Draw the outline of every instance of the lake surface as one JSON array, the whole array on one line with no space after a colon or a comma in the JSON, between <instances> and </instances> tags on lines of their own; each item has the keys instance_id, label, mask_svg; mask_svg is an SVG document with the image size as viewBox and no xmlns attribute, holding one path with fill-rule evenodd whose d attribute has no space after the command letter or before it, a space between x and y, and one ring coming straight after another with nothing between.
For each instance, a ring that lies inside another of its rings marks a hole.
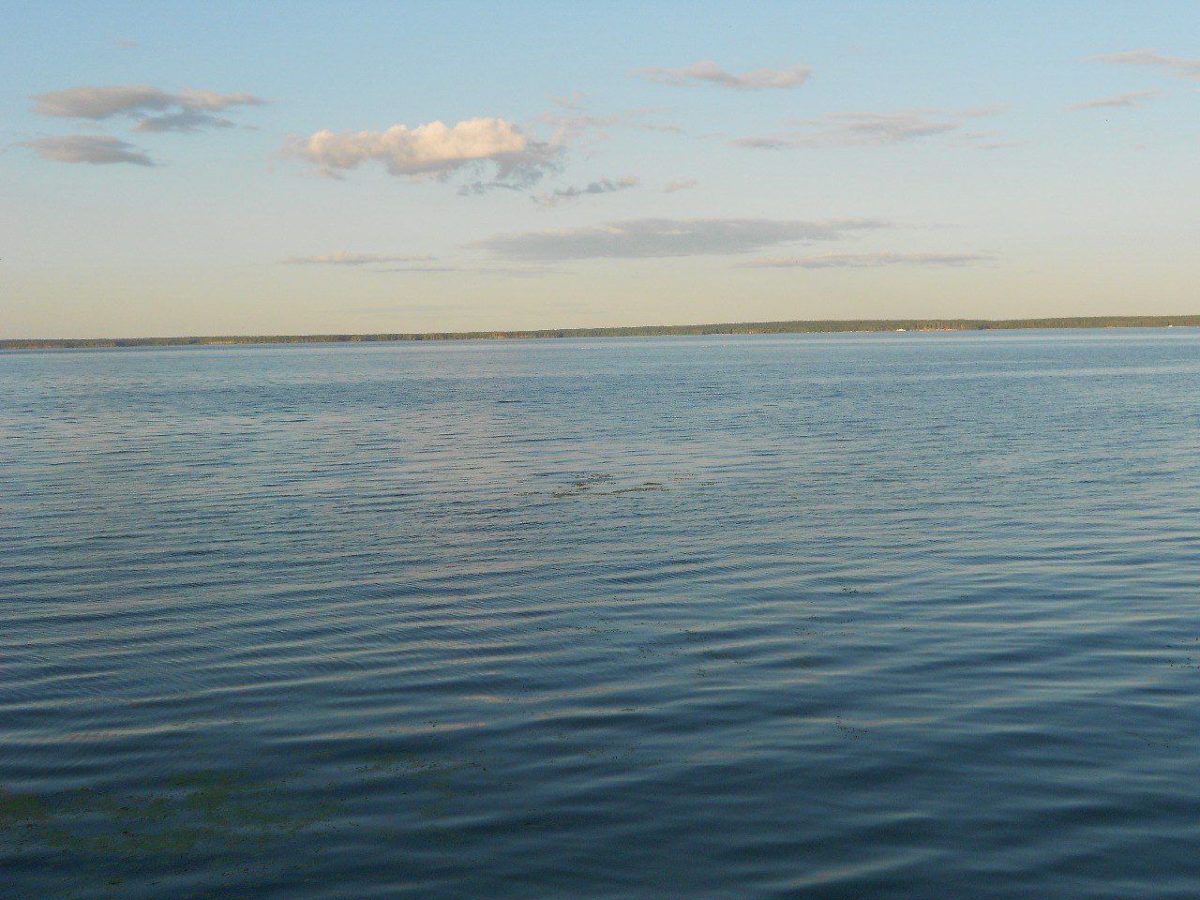
<instances>
[{"instance_id":1,"label":"lake surface","mask_svg":"<svg viewBox=\"0 0 1200 900\"><path fill-rule=\"evenodd\" d=\"M213 897L1197 897L1200 889L1200 330L669 338L29 352L0 357L0 897Z\"/></svg>"}]
</instances>

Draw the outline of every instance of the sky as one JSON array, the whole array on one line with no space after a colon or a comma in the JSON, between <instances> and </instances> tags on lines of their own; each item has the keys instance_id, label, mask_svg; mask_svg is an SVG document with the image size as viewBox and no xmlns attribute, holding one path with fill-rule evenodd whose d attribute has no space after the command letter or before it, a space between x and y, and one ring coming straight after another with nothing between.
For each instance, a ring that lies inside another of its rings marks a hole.
<instances>
[{"instance_id":1,"label":"sky","mask_svg":"<svg viewBox=\"0 0 1200 900\"><path fill-rule=\"evenodd\" d=\"M567 3L334 3L0 2L0 338L408 332L813 319L1066 316L1200 313L1200 4L1189 2Z\"/></svg>"}]
</instances>

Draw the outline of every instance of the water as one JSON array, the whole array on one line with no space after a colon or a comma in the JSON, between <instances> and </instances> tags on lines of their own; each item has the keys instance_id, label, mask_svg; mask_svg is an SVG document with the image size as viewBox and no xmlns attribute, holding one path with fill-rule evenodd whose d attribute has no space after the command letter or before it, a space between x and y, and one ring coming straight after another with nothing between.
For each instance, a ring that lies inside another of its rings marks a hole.
<instances>
[{"instance_id":1,"label":"water","mask_svg":"<svg viewBox=\"0 0 1200 900\"><path fill-rule=\"evenodd\" d=\"M11 353L0 358L0 897L569 897L758 896L1193 897L1200 893L1200 453L1200 331L741 337Z\"/></svg>"}]
</instances>

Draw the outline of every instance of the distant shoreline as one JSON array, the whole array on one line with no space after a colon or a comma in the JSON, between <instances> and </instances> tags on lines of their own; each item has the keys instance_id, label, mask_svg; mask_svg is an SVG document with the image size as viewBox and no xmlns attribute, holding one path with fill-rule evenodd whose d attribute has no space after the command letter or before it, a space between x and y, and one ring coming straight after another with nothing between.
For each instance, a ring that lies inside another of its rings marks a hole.
<instances>
[{"instance_id":1,"label":"distant shoreline","mask_svg":"<svg viewBox=\"0 0 1200 900\"><path fill-rule=\"evenodd\" d=\"M25 350L213 345L250 345L526 339L778 334L804 333L974 331L995 330L1200 326L1200 315L1178 316L1127 316L986 320L959 319L829 320L702 324L492 331L354 334L160 337L132 338L50 338L0 339L0 350Z\"/></svg>"}]
</instances>

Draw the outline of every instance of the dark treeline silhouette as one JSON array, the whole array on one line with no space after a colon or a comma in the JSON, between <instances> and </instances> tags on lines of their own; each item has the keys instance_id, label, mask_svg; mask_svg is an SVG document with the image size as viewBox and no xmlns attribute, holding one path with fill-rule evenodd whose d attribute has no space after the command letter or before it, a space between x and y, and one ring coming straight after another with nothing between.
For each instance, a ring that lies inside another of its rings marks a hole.
<instances>
[{"instance_id":1,"label":"dark treeline silhouette","mask_svg":"<svg viewBox=\"0 0 1200 900\"><path fill-rule=\"evenodd\" d=\"M282 344L565 338L594 337L642 337L708 335L911 331L966 331L991 330L1141 327L1200 326L1200 315L1181 316L1119 316L994 320L948 319L880 320L832 320L670 325L495 331L357 334L155 337L133 338L37 338L0 340L0 350L94 348L205 345L259 345Z\"/></svg>"}]
</instances>

